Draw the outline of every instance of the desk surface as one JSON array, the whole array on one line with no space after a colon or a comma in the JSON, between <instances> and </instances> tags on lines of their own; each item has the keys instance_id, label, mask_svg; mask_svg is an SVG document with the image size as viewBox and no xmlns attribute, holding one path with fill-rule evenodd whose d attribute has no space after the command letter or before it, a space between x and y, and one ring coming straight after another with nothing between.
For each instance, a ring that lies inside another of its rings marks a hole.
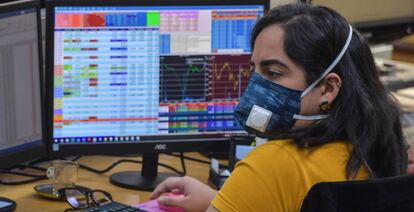
<instances>
[{"instance_id":1,"label":"desk surface","mask_svg":"<svg viewBox=\"0 0 414 212\"><path fill-rule=\"evenodd\" d=\"M384 83L387 88L394 91L400 89L414 86L414 63L410 63L380 58L376 58L376 61L377 65L382 66L385 64L393 65L395 70L395 71L388 76L382 76L380 80Z\"/></svg>"},{"instance_id":2,"label":"desk surface","mask_svg":"<svg viewBox=\"0 0 414 212\"><path fill-rule=\"evenodd\" d=\"M104 174L98 174L87 171L83 169L80 169L78 175L77 184L88 187L92 189L101 189L109 192L113 196L114 200L131 205L135 205L149 200L150 192L140 191L122 188L109 183L109 176L113 173L124 171L129 171L140 170L141 164L129 163L120 164L110 171ZM44 198L37 195L33 189L34 185L48 183L48 180L38 181L38 182L21 185L8 186L4 185L0 185L0 196L6 197L16 201L17 205L16 211L62 211L70 206L64 201L53 200ZM86 156L79 159L79 163L93 167L97 169L103 169L120 159L126 159L122 157L96 156ZM191 161L189 160L185 160L187 171L187 175L198 179L207 184L207 182L209 171L209 165ZM160 155L160 162L174 167L181 171L181 164L179 158L172 156L164 155ZM195 157L200 159L209 160L196 153L186 153L185 156ZM173 173L172 171L159 166L159 172ZM127 159L135 159L140 160L140 157L129 158Z\"/></svg>"}]
</instances>

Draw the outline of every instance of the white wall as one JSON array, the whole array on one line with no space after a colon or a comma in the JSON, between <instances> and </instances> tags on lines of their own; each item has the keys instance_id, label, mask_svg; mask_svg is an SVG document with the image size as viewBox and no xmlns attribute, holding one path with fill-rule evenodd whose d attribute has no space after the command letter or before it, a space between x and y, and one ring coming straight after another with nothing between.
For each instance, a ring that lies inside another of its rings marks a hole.
<instances>
[{"instance_id":1,"label":"white wall","mask_svg":"<svg viewBox=\"0 0 414 212\"><path fill-rule=\"evenodd\" d=\"M312 0L315 4L327 6L336 10L348 19L348 21L353 22L371 21L385 19L389 19L405 17L414 17L414 0Z\"/></svg>"},{"instance_id":2,"label":"white wall","mask_svg":"<svg viewBox=\"0 0 414 212\"><path fill-rule=\"evenodd\" d=\"M271 0L270 4L270 8L272 8L278 5L279 5L290 3L294 3L299 1L297 0Z\"/></svg>"}]
</instances>

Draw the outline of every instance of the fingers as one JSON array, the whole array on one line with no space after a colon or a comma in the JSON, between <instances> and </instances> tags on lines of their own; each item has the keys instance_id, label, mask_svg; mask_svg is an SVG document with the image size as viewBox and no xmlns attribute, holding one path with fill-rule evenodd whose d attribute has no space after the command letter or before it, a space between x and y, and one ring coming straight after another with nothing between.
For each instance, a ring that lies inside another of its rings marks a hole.
<instances>
[{"instance_id":1,"label":"fingers","mask_svg":"<svg viewBox=\"0 0 414 212\"><path fill-rule=\"evenodd\" d=\"M175 207L184 208L185 204L186 206L187 197L171 197L163 196L159 198L158 199L159 204L166 206L170 206Z\"/></svg>"},{"instance_id":2,"label":"fingers","mask_svg":"<svg viewBox=\"0 0 414 212\"><path fill-rule=\"evenodd\" d=\"M176 191L178 191L177 190L182 192L185 183L182 177L169 177L158 185L151 194L150 199L155 199L161 195L162 193L173 190Z\"/></svg>"},{"instance_id":3,"label":"fingers","mask_svg":"<svg viewBox=\"0 0 414 212\"><path fill-rule=\"evenodd\" d=\"M174 189L170 191L172 193L176 195L180 195L184 194L182 190L176 189Z\"/></svg>"}]
</instances>

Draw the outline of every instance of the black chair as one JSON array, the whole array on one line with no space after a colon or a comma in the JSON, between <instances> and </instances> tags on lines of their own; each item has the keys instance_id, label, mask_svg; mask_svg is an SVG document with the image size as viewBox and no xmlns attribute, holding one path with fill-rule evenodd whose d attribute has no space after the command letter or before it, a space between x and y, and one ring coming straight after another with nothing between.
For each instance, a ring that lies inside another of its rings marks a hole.
<instances>
[{"instance_id":1,"label":"black chair","mask_svg":"<svg viewBox=\"0 0 414 212\"><path fill-rule=\"evenodd\" d=\"M312 211L323 212L350 212L365 211L363 212L376 211L383 212L388 211L392 212L407 211L414 211L414 175L403 175L403 176L357 181L329 182L316 183L308 192L302 204L301 212L308 212Z\"/></svg>"}]
</instances>

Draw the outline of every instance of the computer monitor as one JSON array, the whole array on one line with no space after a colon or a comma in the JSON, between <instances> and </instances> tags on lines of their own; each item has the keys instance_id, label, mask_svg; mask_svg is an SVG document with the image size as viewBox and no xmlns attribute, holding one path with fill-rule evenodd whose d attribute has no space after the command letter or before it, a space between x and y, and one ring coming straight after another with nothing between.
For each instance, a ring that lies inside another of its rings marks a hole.
<instances>
[{"instance_id":1,"label":"computer monitor","mask_svg":"<svg viewBox=\"0 0 414 212\"><path fill-rule=\"evenodd\" d=\"M42 62L41 58L40 13L39 1L16 1L14 2L0 4L0 169L10 168L17 164L45 156L46 152L46 146L43 142L42 112L41 71Z\"/></svg>"},{"instance_id":2,"label":"computer monitor","mask_svg":"<svg viewBox=\"0 0 414 212\"><path fill-rule=\"evenodd\" d=\"M47 88L49 108L48 133L51 155L110 154L144 153L143 173L133 172L121 173L111 176L111 182L125 187L152 190L155 185L166 176L157 173L158 153L169 152L228 150L228 139L230 135L246 133L234 121L233 112L244 89L247 85L250 74L249 60L251 52L250 35L255 22L263 15L270 3L265 0L182 0L120 1L116 0L102 1L47 1L47 44L48 62Z\"/></svg>"}]
</instances>

